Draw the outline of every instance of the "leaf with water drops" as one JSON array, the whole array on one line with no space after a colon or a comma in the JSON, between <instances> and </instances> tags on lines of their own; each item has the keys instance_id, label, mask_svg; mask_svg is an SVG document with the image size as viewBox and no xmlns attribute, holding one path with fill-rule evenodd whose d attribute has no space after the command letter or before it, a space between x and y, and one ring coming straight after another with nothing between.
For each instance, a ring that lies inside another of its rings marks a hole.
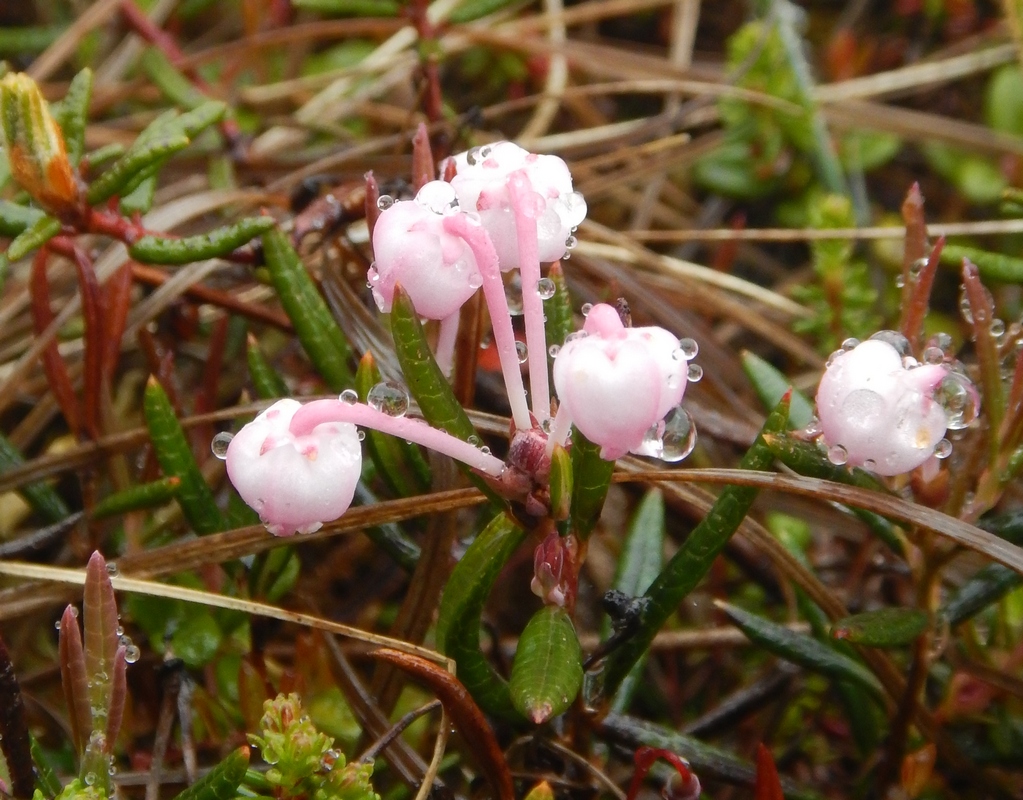
<instances>
[{"instance_id":1,"label":"leaf with water drops","mask_svg":"<svg viewBox=\"0 0 1023 800\"><path fill-rule=\"evenodd\" d=\"M513 664L509 685L512 703L521 714L536 724L541 724L564 712L571 705L581 688L583 673L581 662L582 653L571 617L565 609L557 606L545 606L532 617L520 637Z\"/></svg>"}]
</instances>

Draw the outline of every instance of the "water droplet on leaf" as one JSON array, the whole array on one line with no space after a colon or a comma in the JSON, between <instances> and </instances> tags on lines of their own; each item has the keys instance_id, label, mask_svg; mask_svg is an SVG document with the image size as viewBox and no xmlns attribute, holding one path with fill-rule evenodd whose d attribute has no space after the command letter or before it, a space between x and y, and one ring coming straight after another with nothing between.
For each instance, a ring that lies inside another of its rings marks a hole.
<instances>
[{"instance_id":1,"label":"water droplet on leaf","mask_svg":"<svg viewBox=\"0 0 1023 800\"><path fill-rule=\"evenodd\" d=\"M346 405L355 405L358 401L358 396L357 392L351 389L345 389L339 396L339 401Z\"/></svg>"},{"instance_id":2,"label":"water droplet on leaf","mask_svg":"<svg viewBox=\"0 0 1023 800\"><path fill-rule=\"evenodd\" d=\"M395 200L392 196L386 195L381 195L377 201L377 206L379 210L386 210L394 204Z\"/></svg>"},{"instance_id":3,"label":"water droplet on leaf","mask_svg":"<svg viewBox=\"0 0 1023 800\"><path fill-rule=\"evenodd\" d=\"M828 450L827 457L832 463L838 465L845 465L848 459L848 453L845 447L841 445L833 445Z\"/></svg>"},{"instance_id":4,"label":"water droplet on leaf","mask_svg":"<svg viewBox=\"0 0 1023 800\"><path fill-rule=\"evenodd\" d=\"M398 418L402 417L407 413L409 406L409 395L405 387L398 382L386 380L378 383L371 388L367 396L367 402L369 406L389 416Z\"/></svg>"},{"instance_id":5,"label":"water droplet on leaf","mask_svg":"<svg viewBox=\"0 0 1023 800\"><path fill-rule=\"evenodd\" d=\"M226 459L229 446L235 435L228 432L221 432L214 436L211 443L211 449L214 456L222 461Z\"/></svg>"}]
</instances>

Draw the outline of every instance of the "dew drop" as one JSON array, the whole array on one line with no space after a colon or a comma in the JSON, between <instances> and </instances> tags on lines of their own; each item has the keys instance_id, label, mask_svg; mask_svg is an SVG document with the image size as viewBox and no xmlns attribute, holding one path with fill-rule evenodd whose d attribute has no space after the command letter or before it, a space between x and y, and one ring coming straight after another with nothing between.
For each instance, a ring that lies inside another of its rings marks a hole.
<instances>
[{"instance_id":1,"label":"dew drop","mask_svg":"<svg viewBox=\"0 0 1023 800\"><path fill-rule=\"evenodd\" d=\"M528 358L528 351L526 343L521 341L516 341L515 346L517 358L519 363L522 364L526 362Z\"/></svg>"},{"instance_id":2,"label":"dew drop","mask_svg":"<svg viewBox=\"0 0 1023 800\"><path fill-rule=\"evenodd\" d=\"M469 149L466 155L466 161L471 166L475 166L483 160L483 156L481 155L482 147L477 146Z\"/></svg>"},{"instance_id":3,"label":"dew drop","mask_svg":"<svg viewBox=\"0 0 1023 800\"><path fill-rule=\"evenodd\" d=\"M549 278L541 278L537 284L537 293L542 300L548 300L554 296L556 289L554 281Z\"/></svg>"},{"instance_id":4,"label":"dew drop","mask_svg":"<svg viewBox=\"0 0 1023 800\"><path fill-rule=\"evenodd\" d=\"M523 314L522 290L521 280L519 274L515 273L505 288L506 296L509 309L509 313L513 316L518 316Z\"/></svg>"},{"instance_id":5,"label":"dew drop","mask_svg":"<svg viewBox=\"0 0 1023 800\"><path fill-rule=\"evenodd\" d=\"M867 459L864 461L863 468L866 470L871 472L876 471L877 465L876 461L873 459Z\"/></svg>"},{"instance_id":6,"label":"dew drop","mask_svg":"<svg viewBox=\"0 0 1023 800\"><path fill-rule=\"evenodd\" d=\"M229 446L235 435L228 432L221 432L214 436L211 443L211 449L214 456L222 461L226 459Z\"/></svg>"},{"instance_id":7,"label":"dew drop","mask_svg":"<svg viewBox=\"0 0 1023 800\"><path fill-rule=\"evenodd\" d=\"M992 320L990 327L990 334L995 338L1000 338L1005 334L1006 328L1004 321L1000 319L996 318Z\"/></svg>"},{"instance_id":8,"label":"dew drop","mask_svg":"<svg viewBox=\"0 0 1023 800\"><path fill-rule=\"evenodd\" d=\"M577 237L573 235L569 235L565 241L565 247L569 250L574 249L578 245L578 241Z\"/></svg>"},{"instance_id":9,"label":"dew drop","mask_svg":"<svg viewBox=\"0 0 1023 800\"><path fill-rule=\"evenodd\" d=\"M828 448L827 456L830 462L837 465L843 465L847 463L848 455L846 448L841 445L834 445Z\"/></svg>"},{"instance_id":10,"label":"dew drop","mask_svg":"<svg viewBox=\"0 0 1023 800\"><path fill-rule=\"evenodd\" d=\"M131 664L136 663L139 659L141 654L139 647L133 644L129 644L125 650L125 662Z\"/></svg>"},{"instance_id":11,"label":"dew drop","mask_svg":"<svg viewBox=\"0 0 1023 800\"><path fill-rule=\"evenodd\" d=\"M696 426L690 413L681 407L677 407L670 411L664 422L664 429L661 439L661 446L660 459L666 462L676 462L682 460L690 454L695 446L697 438Z\"/></svg>"},{"instance_id":12,"label":"dew drop","mask_svg":"<svg viewBox=\"0 0 1023 800\"><path fill-rule=\"evenodd\" d=\"M587 332L583 331L575 331L565 336L565 345L578 340L584 339L588 336Z\"/></svg>"},{"instance_id":13,"label":"dew drop","mask_svg":"<svg viewBox=\"0 0 1023 800\"><path fill-rule=\"evenodd\" d=\"M395 202L395 200L392 196L388 195L381 195L377 201L377 206L379 210L386 210L392 206Z\"/></svg>"},{"instance_id":14,"label":"dew drop","mask_svg":"<svg viewBox=\"0 0 1023 800\"><path fill-rule=\"evenodd\" d=\"M77 619L79 616L79 611L77 607L72 606L71 610L72 614L73 617Z\"/></svg>"},{"instance_id":15,"label":"dew drop","mask_svg":"<svg viewBox=\"0 0 1023 800\"><path fill-rule=\"evenodd\" d=\"M477 289L481 287L483 283L483 279L479 272L473 272L469 277L467 281L468 286L472 289Z\"/></svg>"},{"instance_id":16,"label":"dew drop","mask_svg":"<svg viewBox=\"0 0 1023 800\"><path fill-rule=\"evenodd\" d=\"M547 418L542 421L540 425L541 429L545 434L549 435L553 428L553 422L552 418Z\"/></svg>"},{"instance_id":17,"label":"dew drop","mask_svg":"<svg viewBox=\"0 0 1023 800\"><path fill-rule=\"evenodd\" d=\"M823 431L822 425L817 417L813 417L806 427L802 431L802 435L806 437L809 440L815 439L821 435Z\"/></svg>"},{"instance_id":18,"label":"dew drop","mask_svg":"<svg viewBox=\"0 0 1023 800\"><path fill-rule=\"evenodd\" d=\"M922 355L924 363L932 365L940 364L943 362L945 355L944 351L940 347L932 346L928 346L924 351Z\"/></svg>"},{"instance_id":19,"label":"dew drop","mask_svg":"<svg viewBox=\"0 0 1023 800\"><path fill-rule=\"evenodd\" d=\"M949 430L960 430L969 426L976 418L978 414L978 404L976 391L971 382L967 377L951 371L939 384L934 394L934 400L944 409L947 419L947 426Z\"/></svg>"},{"instance_id":20,"label":"dew drop","mask_svg":"<svg viewBox=\"0 0 1023 800\"><path fill-rule=\"evenodd\" d=\"M62 621L58 620L54 623L54 628L58 631L62 630L61 629L61 622Z\"/></svg>"},{"instance_id":21,"label":"dew drop","mask_svg":"<svg viewBox=\"0 0 1023 800\"><path fill-rule=\"evenodd\" d=\"M690 364L687 369L687 380L692 383L698 382L702 379L704 372L702 367L696 364Z\"/></svg>"},{"instance_id":22,"label":"dew drop","mask_svg":"<svg viewBox=\"0 0 1023 800\"><path fill-rule=\"evenodd\" d=\"M345 389L339 396L339 401L346 405L355 405L358 401L358 395L356 391L351 389Z\"/></svg>"},{"instance_id":23,"label":"dew drop","mask_svg":"<svg viewBox=\"0 0 1023 800\"><path fill-rule=\"evenodd\" d=\"M409 393L403 385L394 381L386 380L378 383L371 388L367 396L367 402L369 406L389 416L398 418L402 417L407 413L409 406Z\"/></svg>"},{"instance_id":24,"label":"dew drop","mask_svg":"<svg viewBox=\"0 0 1023 800\"><path fill-rule=\"evenodd\" d=\"M582 315L585 317L588 315L593 306L593 303L586 303L582 305L581 310Z\"/></svg>"},{"instance_id":25,"label":"dew drop","mask_svg":"<svg viewBox=\"0 0 1023 800\"><path fill-rule=\"evenodd\" d=\"M491 454L491 450L489 447L484 445L480 448L480 452L486 455L490 455Z\"/></svg>"},{"instance_id":26,"label":"dew drop","mask_svg":"<svg viewBox=\"0 0 1023 800\"><path fill-rule=\"evenodd\" d=\"M905 280L902 274L896 276L894 281L896 288L902 289L905 285Z\"/></svg>"},{"instance_id":27,"label":"dew drop","mask_svg":"<svg viewBox=\"0 0 1023 800\"><path fill-rule=\"evenodd\" d=\"M909 274L915 279L927 265L929 259L925 258L919 258L912 262L909 267Z\"/></svg>"},{"instance_id":28,"label":"dew drop","mask_svg":"<svg viewBox=\"0 0 1023 800\"><path fill-rule=\"evenodd\" d=\"M560 218L563 224L572 229L576 228L585 219L587 211L587 206L586 201L581 193L573 191L565 194L560 197L555 207Z\"/></svg>"},{"instance_id":29,"label":"dew drop","mask_svg":"<svg viewBox=\"0 0 1023 800\"><path fill-rule=\"evenodd\" d=\"M951 454L953 449L952 444L948 439L943 438L938 441L934 448L934 456L940 459L948 458Z\"/></svg>"},{"instance_id":30,"label":"dew drop","mask_svg":"<svg viewBox=\"0 0 1023 800\"><path fill-rule=\"evenodd\" d=\"M481 440L479 436L473 434L468 437L467 442L475 447L479 447L481 444Z\"/></svg>"},{"instance_id":31,"label":"dew drop","mask_svg":"<svg viewBox=\"0 0 1023 800\"><path fill-rule=\"evenodd\" d=\"M966 292L965 286L960 285L959 304L960 313L964 320L969 324L973 324L973 316L969 298Z\"/></svg>"},{"instance_id":32,"label":"dew drop","mask_svg":"<svg viewBox=\"0 0 1023 800\"><path fill-rule=\"evenodd\" d=\"M360 442L365 440L366 435L365 431L361 430L358 430L357 435L357 437Z\"/></svg>"},{"instance_id":33,"label":"dew drop","mask_svg":"<svg viewBox=\"0 0 1023 800\"><path fill-rule=\"evenodd\" d=\"M875 340L882 341L892 346L898 352L900 356L905 357L911 354L911 348L909 340L898 331L890 330L883 330L871 335L870 340Z\"/></svg>"},{"instance_id":34,"label":"dew drop","mask_svg":"<svg viewBox=\"0 0 1023 800\"><path fill-rule=\"evenodd\" d=\"M117 564L113 562L108 562L106 565L106 571L109 577L117 577L119 574L119 570Z\"/></svg>"},{"instance_id":35,"label":"dew drop","mask_svg":"<svg viewBox=\"0 0 1023 800\"><path fill-rule=\"evenodd\" d=\"M87 786L93 786L96 782L96 774L90 770L84 777L84 781Z\"/></svg>"},{"instance_id":36,"label":"dew drop","mask_svg":"<svg viewBox=\"0 0 1023 800\"><path fill-rule=\"evenodd\" d=\"M691 338L683 338L679 340L679 348L686 359L689 360L693 359L699 352L699 347L697 342Z\"/></svg>"},{"instance_id":37,"label":"dew drop","mask_svg":"<svg viewBox=\"0 0 1023 800\"><path fill-rule=\"evenodd\" d=\"M549 356L556 359L562 347L556 344L552 344L548 349Z\"/></svg>"},{"instance_id":38,"label":"dew drop","mask_svg":"<svg viewBox=\"0 0 1023 800\"><path fill-rule=\"evenodd\" d=\"M459 213L459 204L455 190L450 183L443 181L430 181L423 186L415 197L415 202L435 214L445 216L453 215Z\"/></svg>"},{"instance_id":39,"label":"dew drop","mask_svg":"<svg viewBox=\"0 0 1023 800\"><path fill-rule=\"evenodd\" d=\"M851 337L844 340L841 345L842 350L849 351L853 349L859 345L860 341L855 338Z\"/></svg>"},{"instance_id":40,"label":"dew drop","mask_svg":"<svg viewBox=\"0 0 1023 800\"><path fill-rule=\"evenodd\" d=\"M842 354L847 351L840 349L839 350L833 351L828 357L826 361L825 367L831 367L835 362Z\"/></svg>"}]
</instances>

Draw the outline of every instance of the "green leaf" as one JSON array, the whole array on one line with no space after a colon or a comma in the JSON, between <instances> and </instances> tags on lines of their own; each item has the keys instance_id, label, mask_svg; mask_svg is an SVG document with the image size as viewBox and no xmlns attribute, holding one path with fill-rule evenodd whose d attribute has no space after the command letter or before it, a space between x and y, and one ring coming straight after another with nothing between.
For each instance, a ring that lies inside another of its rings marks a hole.
<instances>
[{"instance_id":1,"label":"green leaf","mask_svg":"<svg viewBox=\"0 0 1023 800\"><path fill-rule=\"evenodd\" d=\"M751 641L779 657L792 662L808 670L822 674L836 680L846 680L865 688L877 698L884 697L883 688L873 673L859 662L840 653L831 647L809 636L796 633L787 628L724 602L716 600L716 604Z\"/></svg>"},{"instance_id":2,"label":"green leaf","mask_svg":"<svg viewBox=\"0 0 1023 800\"><path fill-rule=\"evenodd\" d=\"M605 460L600 457L601 447L589 441L578 429L573 427L571 438L572 446L571 451L573 479L574 486L570 514L571 528L583 541L587 538L599 520L614 468L614 462Z\"/></svg>"},{"instance_id":3,"label":"green leaf","mask_svg":"<svg viewBox=\"0 0 1023 800\"><path fill-rule=\"evenodd\" d=\"M237 796L237 791L245 775L250 759L250 749L246 745L235 750L194 784L176 796L175 800L231 800Z\"/></svg>"},{"instance_id":4,"label":"green leaf","mask_svg":"<svg viewBox=\"0 0 1023 800\"><path fill-rule=\"evenodd\" d=\"M15 237L47 216L40 210L6 200L0 200L0 236L9 237Z\"/></svg>"},{"instance_id":5,"label":"green leaf","mask_svg":"<svg viewBox=\"0 0 1023 800\"><path fill-rule=\"evenodd\" d=\"M513 706L507 683L495 672L480 650L480 626L483 607L503 566L526 537L526 532L502 512L496 516L476 538L453 570L445 586L439 609L436 636L439 649L456 661L458 678L485 712L499 718L513 721L520 719Z\"/></svg>"},{"instance_id":6,"label":"green leaf","mask_svg":"<svg viewBox=\"0 0 1023 800\"><path fill-rule=\"evenodd\" d=\"M186 77L178 71L164 54L158 48L150 47L143 52L138 64L162 94L174 104L189 109L196 109L209 99Z\"/></svg>"},{"instance_id":7,"label":"green leaf","mask_svg":"<svg viewBox=\"0 0 1023 800\"><path fill-rule=\"evenodd\" d=\"M464 0L449 14L449 22L456 24L462 24L474 21L480 18L494 13L514 4L518 0Z\"/></svg>"},{"instance_id":8,"label":"green leaf","mask_svg":"<svg viewBox=\"0 0 1023 800\"><path fill-rule=\"evenodd\" d=\"M299 256L284 233L275 227L262 235L264 255L272 283L304 349L329 387L338 393L352 382L352 376L347 363L351 354L350 346L308 273Z\"/></svg>"},{"instance_id":9,"label":"green leaf","mask_svg":"<svg viewBox=\"0 0 1023 800\"><path fill-rule=\"evenodd\" d=\"M838 482L880 493L888 493L888 488L869 472L858 468L850 469L842 465L834 465L815 444L784 435L765 436L767 445L778 460L800 475ZM897 526L889 520L873 512L850 506L850 511L867 525L874 534L899 556L905 557L906 548L903 535Z\"/></svg>"},{"instance_id":10,"label":"green leaf","mask_svg":"<svg viewBox=\"0 0 1023 800\"><path fill-rule=\"evenodd\" d=\"M383 551L405 571L411 573L415 568L421 554L421 547L404 532L397 523L381 523L380 525L366 528L363 532L367 538ZM356 495L361 505L371 505L379 501L377 497L361 483L356 490Z\"/></svg>"},{"instance_id":11,"label":"green leaf","mask_svg":"<svg viewBox=\"0 0 1023 800\"><path fill-rule=\"evenodd\" d=\"M266 359L259 346L257 339L250 334L247 341L247 360L250 376L257 395L260 399L271 399L287 397L289 392L284 380Z\"/></svg>"},{"instance_id":12,"label":"green leaf","mask_svg":"<svg viewBox=\"0 0 1023 800\"><path fill-rule=\"evenodd\" d=\"M621 682L647 650L655 635L683 600L700 582L709 570L714 560L744 519L757 495L757 490L751 487L727 486L706 516L693 530L644 595L650 601L643 613L637 632L607 658L601 677L604 695L612 695ZM788 426L789 398L787 394L767 418L761 432L740 463L740 468L748 470L767 470L774 461L774 456L764 440L765 435L785 430Z\"/></svg>"},{"instance_id":13,"label":"green leaf","mask_svg":"<svg viewBox=\"0 0 1023 800\"><path fill-rule=\"evenodd\" d=\"M631 597L638 597L647 591L662 569L665 534L665 513L663 495L659 489L652 489L646 494L636 510L624 540L613 588ZM632 697L641 680L646 658L644 653L637 661L622 682L612 701L612 711L622 712L629 706ZM605 638L611 634L611 626L609 618L604 626Z\"/></svg>"},{"instance_id":14,"label":"green leaf","mask_svg":"<svg viewBox=\"0 0 1023 800\"><path fill-rule=\"evenodd\" d=\"M132 511L163 505L176 497L181 481L176 477L167 477L148 483L140 484L110 495L95 505L92 512L92 518L98 520Z\"/></svg>"},{"instance_id":15,"label":"green leaf","mask_svg":"<svg viewBox=\"0 0 1023 800\"><path fill-rule=\"evenodd\" d=\"M430 486L430 473L428 465L412 444L370 428L366 432L365 444L380 476L397 495L407 497L422 493ZM356 374L356 389L361 400L366 402L372 388L381 381L381 375L371 354L367 353L360 361Z\"/></svg>"},{"instance_id":16,"label":"green leaf","mask_svg":"<svg viewBox=\"0 0 1023 800\"><path fill-rule=\"evenodd\" d=\"M550 505L552 518L558 521L566 520L569 516L573 492L574 479L570 454L560 444L556 444L551 454L551 462L549 478Z\"/></svg>"},{"instance_id":17,"label":"green leaf","mask_svg":"<svg viewBox=\"0 0 1023 800\"><path fill-rule=\"evenodd\" d=\"M194 458L183 430L163 389L155 379L151 378L146 386L143 403L144 416L158 461L165 475L180 478L177 499L186 518L195 532L201 535L218 532L226 529L226 522Z\"/></svg>"},{"instance_id":18,"label":"green leaf","mask_svg":"<svg viewBox=\"0 0 1023 800\"><path fill-rule=\"evenodd\" d=\"M60 794L62 787L54 769L34 736L30 736L30 744L32 759L36 772L36 789L47 798L52 798Z\"/></svg>"},{"instance_id":19,"label":"green leaf","mask_svg":"<svg viewBox=\"0 0 1023 800\"><path fill-rule=\"evenodd\" d=\"M962 585L955 593L938 611L938 615L948 621L949 625L953 627L971 618L1002 598L1009 592L1023 584L1023 577L1015 571L1000 564L990 564L981 569Z\"/></svg>"},{"instance_id":20,"label":"green leaf","mask_svg":"<svg viewBox=\"0 0 1023 800\"><path fill-rule=\"evenodd\" d=\"M858 645L884 648L905 646L915 641L930 626L930 617L925 610L911 608L885 608L846 617L833 623L831 631L832 638L845 640Z\"/></svg>"},{"instance_id":21,"label":"green leaf","mask_svg":"<svg viewBox=\"0 0 1023 800\"><path fill-rule=\"evenodd\" d=\"M17 261L43 245L61 231L61 224L59 220L49 216L43 216L22 232L12 241L6 252L6 257L11 261Z\"/></svg>"},{"instance_id":22,"label":"green leaf","mask_svg":"<svg viewBox=\"0 0 1023 800\"><path fill-rule=\"evenodd\" d=\"M179 265L216 257L223 257L273 228L276 222L270 216L244 218L236 223L218 228L207 233L185 238L166 238L158 236L143 236L129 246L129 253L135 260L144 263Z\"/></svg>"},{"instance_id":23,"label":"green leaf","mask_svg":"<svg viewBox=\"0 0 1023 800\"><path fill-rule=\"evenodd\" d=\"M292 5L296 8L329 15L363 17L393 17L398 15L402 6L394 0L292 0Z\"/></svg>"},{"instance_id":24,"label":"green leaf","mask_svg":"<svg viewBox=\"0 0 1023 800\"><path fill-rule=\"evenodd\" d=\"M155 174L145 178L120 198L118 206L120 211L123 215L129 216L135 213L144 214L150 211L154 202L157 183Z\"/></svg>"},{"instance_id":25,"label":"green leaf","mask_svg":"<svg viewBox=\"0 0 1023 800\"><path fill-rule=\"evenodd\" d=\"M751 352L743 351L741 355L742 365L762 404L767 408L774 408L791 386L791 381L780 371L768 362ZM789 423L790 429L803 429L810 424L814 416L813 404L800 392L793 388L791 400Z\"/></svg>"},{"instance_id":26,"label":"green leaf","mask_svg":"<svg viewBox=\"0 0 1023 800\"><path fill-rule=\"evenodd\" d=\"M569 708L577 696L582 683L582 653L573 623L567 611L557 606L545 606L532 617L520 637L513 664L509 685L512 704L524 716L538 725L561 714Z\"/></svg>"},{"instance_id":27,"label":"green leaf","mask_svg":"<svg viewBox=\"0 0 1023 800\"><path fill-rule=\"evenodd\" d=\"M174 633L171 643L171 647L175 655L183 660L188 666L196 668L204 666L211 661L218 651L223 640L223 634L217 622L210 613L203 611L188 617Z\"/></svg>"},{"instance_id":28,"label":"green leaf","mask_svg":"<svg viewBox=\"0 0 1023 800\"><path fill-rule=\"evenodd\" d=\"M87 202L91 205L98 205L113 196L122 193L140 174L148 177L174 154L186 148L191 141L185 134L170 134L153 139L140 148L133 147L90 184L86 196Z\"/></svg>"},{"instance_id":29,"label":"green leaf","mask_svg":"<svg viewBox=\"0 0 1023 800\"><path fill-rule=\"evenodd\" d=\"M54 523L60 522L69 516L71 512L57 491L46 483L41 481L27 484L19 487L18 491L35 511L43 516L47 522ZM23 456L5 436L0 433L0 473L19 467L25 463Z\"/></svg>"},{"instance_id":30,"label":"green leaf","mask_svg":"<svg viewBox=\"0 0 1023 800\"><path fill-rule=\"evenodd\" d=\"M988 251L973 247L947 244L943 250L940 257L941 263L959 269L962 265L963 259L968 259L976 265L983 279L1007 283L1023 283L1023 259L1016 257Z\"/></svg>"},{"instance_id":31,"label":"green leaf","mask_svg":"<svg viewBox=\"0 0 1023 800\"><path fill-rule=\"evenodd\" d=\"M88 108L92 93L93 71L86 67L73 78L63 99L51 108L55 118L63 133L67 155L72 164L77 166L84 151L85 133L88 117Z\"/></svg>"}]
</instances>

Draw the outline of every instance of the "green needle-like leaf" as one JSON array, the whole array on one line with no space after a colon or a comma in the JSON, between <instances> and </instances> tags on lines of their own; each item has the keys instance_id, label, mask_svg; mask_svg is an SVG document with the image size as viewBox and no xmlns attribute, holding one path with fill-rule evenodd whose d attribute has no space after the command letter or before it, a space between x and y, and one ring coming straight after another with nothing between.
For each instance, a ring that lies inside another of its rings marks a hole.
<instances>
[{"instance_id":1,"label":"green needle-like leaf","mask_svg":"<svg viewBox=\"0 0 1023 800\"><path fill-rule=\"evenodd\" d=\"M574 625L567 611L557 606L545 606L532 617L520 637L512 669L509 685L511 700L516 710L536 724L541 724L559 715L568 709L578 694L583 679L582 655Z\"/></svg>"},{"instance_id":2,"label":"green needle-like leaf","mask_svg":"<svg viewBox=\"0 0 1023 800\"><path fill-rule=\"evenodd\" d=\"M250 376L258 398L265 400L286 397L290 394L283 379L267 360L259 346L257 339L250 334L247 340L247 360Z\"/></svg>"},{"instance_id":3,"label":"green needle-like leaf","mask_svg":"<svg viewBox=\"0 0 1023 800\"><path fill-rule=\"evenodd\" d=\"M345 337L313 282L299 256L284 233L275 227L262 235L264 255L272 283L304 349L329 387L338 393L352 383L352 376L348 366L351 350Z\"/></svg>"},{"instance_id":4,"label":"green needle-like leaf","mask_svg":"<svg viewBox=\"0 0 1023 800\"><path fill-rule=\"evenodd\" d=\"M211 258L225 256L259 236L265 233L275 226L275 221L270 217L250 217L228 226L224 226L204 234L179 239L154 236L143 236L129 246L129 254L138 262L173 265L180 265Z\"/></svg>"},{"instance_id":5,"label":"green needle-like leaf","mask_svg":"<svg viewBox=\"0 0 1023 800\"><path fill-rule=\"evenodd\" d=\"M514 710L507 683L497 675L480 650L480 625L484 604L503 566L525 538L525 531L502 512L478 535L454 569L445 587L439 610L436 636L439 649L457 662L457 676L482 709L493 716L513 721L521 719Z\"/></svg>"},{"instance_id":6,"label":"green needle-like leaf","mask_svg":"<svg viewBox=\"0 0 1023 800\"><path fill-rule=\"evenodd\" d=\"M868 690L877 698L883 697L884 693L882 686L873 673L859 662L840 653L826 644L806 635L796 633L785 627L718 600L716 604L750 640L778 656L814 672L820 673L837 680L848 680Z\"/></svg>"},{"instance_id":7,"label":"green needle-like leaf","mask_svg":"<svg viewBox=\"0 0 1023 800\"><path fill-rule=\"evenodd\" d=\"M152 140L139 148L133 147L113 164L89 186L86 196L87 202L91 205L98 205L116 194L126 194L130 184L141 175L148 176L153 173L174 154L186 148L190 142L188 137L181 133L165 135Z\"/></svg>"},{"instance_id":8,"label":"green needle-like leaf","mask_svg":"<svg viewBox=\"0 0 1023 800\"><path fill-rule=\"evenodd\" d=\"M180 479L177 500L194 531L200 535L218 532L226 528L226 520L219 509L195 459L183 430L163 389L155 379L151 378L146 387L143 404L145 418L156 456L165 475Z\"/></svg>"},{"instance_id":9,"label":"green needle-like leaf","mask_svg":"<svg viewBox=\"0 0 1023 800\"><path fill-rule=\"evenodd\" d=\"M953 627L971 618L1002 598L1010 591L1023 584L1023 576L1000 564L990 564L981 569L961 586L955 593L938 611L939 616L945 619Z\"/></svg>"},{"instance_id":10,"label":"green needle-like leaf","mask_svg":"<svg viewBox=\"0 0 1023 800\"><path fill-rule=\"evenodd\" d=\"M647 650L655 635L682 601L699 583L708 572L714 560L744 519L758 492L751 487L727 486L706 516L694 529L645 594L649 602L643 613L637 632L607 658L601 677L604 695L611 695L639 659ZM748 470L767 470L774 461L774 456L764 439L765 435L784 431L788 426L789 395L785 395L768 417L760 434L740 462L740 468Z\"/></svg>"},{"instance_id":11,"label":"green needle-like leaf","mask_svg":"<svg viewBox=\"0 0 1023 800\"><path fill-rule=\"evenodd\" d=\"M11 243L6 253L6 257L13 262L19 260L40 247L60 232L61 224L59 220L49 216L42 216L18 235Z\"/></svg>"},{"instance_id":12,"label":"green needle-like leaf","mask_svg":"<svg viewBox=\"0 0 1023 800\"><path fill-rule=\"evenodd\" d=\"M598 521L606 496L614 468L614 462L600 458L600 445L593 444L577 429L573 427L571 448L573 480L574 484L570 515L571 529L582 539L586 539L592 531Z\"/></svg>"},{"instance_id":13,"label":"green needle-like leaf","mask_svg":"<svg viewBox=\"0 0 1023 800\"><path fill-rule=\"evenodd\" d=\"M88 108L92 93L93 71L86 67L73 78L63 99L51 107L52 112L63 133L67 155L72 164L77 166L84 151L85 131L88 118Z\"/></svg>"},{"instance_id":14,"label":"green needle-like leaf","mask_svg":"<svg viewBox=\"0 0 1023 800\"><path fill-rule=\"evenodd\" d=\"M16 237L45 217L45 213L40 210L6 200L0 200L0 236L9 237Z\"/></svg>"},{"instance_id":15,"label":"green needle-like leaf","mask_svg":"<svg viewBox=\"0 0 1023 800\"><path fill-rule=\"evenodd\" d=\"M98 520L132 511L163 505L176 497L181 483L178 477L166 477L152 482L130 487L105 498L93 507L92 518Z\"/></svg>"},{"instance_id":16,"label":"green needle-like leaf","mask_svg":"<svg viewBox=\"0 0 1023 800\"><path fill-rule=\"evenodd\" d=\"M250 758L250 747L242 746L234 751L199 780L176 796L175 800L231 800L238 795L238 789L246 773Z\"/></svg>"},{"instance_id":17,"label":"green needle-like leaf","mask_svg":"<svg viewBox=\"0 0 1023 800\"><path fill-rule=\"evenodd\" d=\"M744 371L754 387L760 400L766 408L773 408L791 387L791 381L780 371L768 362L749 351L743 351L741 358ZM798 430L807 427L814 416L812 403L801 393L793 389L791 401L789 422L790 428Z\"/></svg>"},{"instance_id":18,"label":"green needle-like leaf","mask_svg":"<svg viewBox=\"0 0 1023 800\"><path fill-rule=\"evenodd\" d=\"M71 512L57 491L44 482L35 482L19 487L18 490L33 509L44 517L48 523L56 523L66 519ZM6 437L0 434L0 473L25 464L23 456Z\"/></svg>"},{"instance_id":19,"label":"green needle-like leaf","mask_svg":"<svg viewBox=\"0 0 1023 800\"><path fill-rule=\"evenodd\" d=\"M854 644L881 648L905 646L915 641L930 626L930 617L924 610L912 608L886 608L850 616L837 621L831 627L831 637L848 641Z\"/></svg>"}]
</instances>

